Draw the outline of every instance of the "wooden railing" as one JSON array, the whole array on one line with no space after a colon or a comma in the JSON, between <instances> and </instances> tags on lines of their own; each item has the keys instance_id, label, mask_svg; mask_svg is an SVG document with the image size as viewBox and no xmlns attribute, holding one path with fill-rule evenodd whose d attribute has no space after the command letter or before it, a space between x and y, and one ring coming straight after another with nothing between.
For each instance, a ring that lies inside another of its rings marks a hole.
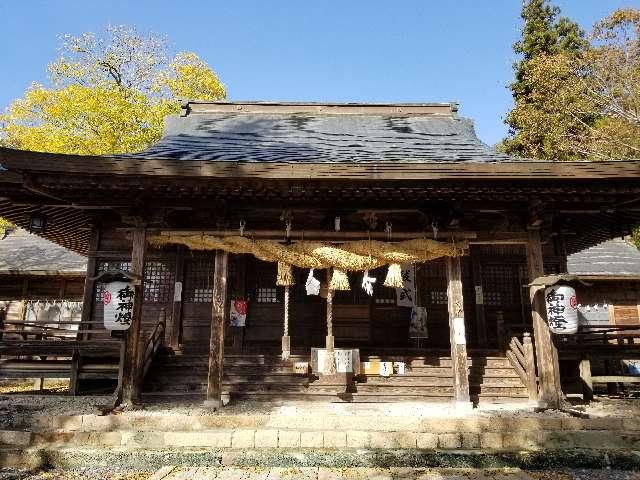
<instances>
[{"instance_id":1,"label":"wooden railing","mask_svg":"<svg viewBox=\"0 0 640 480\"><path fill-rule=\"evenodd\" d=\"M640 383L640 375L625 373L622 361L639 358L640 352L640 325L614 325L605 324L581 326L577 334L567 335L556 335L556 343L561 359L579 361L579 378L584 400L591 400L593 396L593 383L605 383L610 387L615 388L616 384L631 383L635 384ZM592 375L591 365L594 360L604 366L604 374L598 375Z\"/></svg>"},{"instance_id":2,"label":"wooden railing","mask_svg":"<svg viewBox=\"0 0 640 480\"><path fill-rule=\"evenodd\" d=\"M159 320L147 342L143 355L142 364L142 381L145 378L156 354L164 343L164 340L166 328L166 310L162 308L159 315Z\"/></svg>"},{"instance_id":3,"label":"wooden railing","mask_svg":"<svg viewBox=\"0 0 640 480\"><path fill-rule=\"evenodd\" d=\"M534 349L531 337L529 333L525 331L522 342L517 336L512 337L507 350L506 355L515 370L527 388L530 400L537 400L538 396L538 386L535 365L535 360Z\"/></svg>"},{"instance_id":4,"label":"wooden railing","mask_svg":"<svg viewBox=\"0 0 640 480\"><path fill-rule=\"evenodd\" d=\"M601 325L589 325L581 326L576 334L568 335L556 335L556 343L559 348L567 350L584 350L588 347L590 351L597 350L609 350L613 347L619 346L621 350L627 347L631 350L640 349L640 325L614 325L605 324Z\"/></svg>"}]
</instances>

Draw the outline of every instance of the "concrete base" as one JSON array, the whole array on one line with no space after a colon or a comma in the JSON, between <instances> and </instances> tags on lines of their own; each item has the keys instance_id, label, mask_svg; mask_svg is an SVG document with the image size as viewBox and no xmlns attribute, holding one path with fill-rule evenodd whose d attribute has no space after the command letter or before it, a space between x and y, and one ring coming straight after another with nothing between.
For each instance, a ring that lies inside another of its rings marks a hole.
<instances>
[{"instance_id":1,"label":"concrete base","mask_svg":"<svg viewBox=\"0 0 640 480\"><path fill-rule=\"evenodd\" d=\"M471 412L473 409L473 403L469 401L455 401L454 400L453 405L456 411L456 413L464 413Z\"/></svg>"},{"instance_id":2,"label":"concrete base","mask_svg":"<svg viewBox=\"0 0 640 480\"><path fill-rule=\"evenodd\" d=\"M203 406L208 409L215 410L222 408L223 404L223 403L222 399L209 399L204 401Z\"/></svg>"}]
</instances>

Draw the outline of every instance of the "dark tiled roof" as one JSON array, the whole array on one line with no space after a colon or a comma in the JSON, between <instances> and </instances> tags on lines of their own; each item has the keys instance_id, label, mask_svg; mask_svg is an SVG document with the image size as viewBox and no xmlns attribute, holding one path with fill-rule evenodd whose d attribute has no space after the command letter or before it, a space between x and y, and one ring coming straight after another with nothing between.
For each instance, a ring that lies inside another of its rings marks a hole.
<instances>
[{"instance_id":1,"label":"dark tiled roof","mask_svg":"<svg viewBox=\"0 0 640 480\"><path fill-rule=\"evenodd\" d=\"M567 268L569 273L579 275L635 276L640 276L640 251L632 244L622 239L615 239L600 244L569 256L567 259Z\"/></svg>"},{"instance_id":2,"label":"dark tiled roof","mask_svg":"<svg viewBox=\"0 0 640 480\"><path fill-rule=\"evenodd\" d=\"M5 238L0 241L0 273L39 274L58 274L85 273L87 261L86 257L79 255L49 241L20 229L16 229Z\"/></svg>"},{"instance_id":3,"label":"dark tiled roof","mask_svg":"<svg viewBox=\"0 0 640 480\"><path fill-rule=\"evenodd\" d=\"M496 161L515 160L497 152L480 141L475 134L472 121L455 115L421 114L366 113L368 105L362 105L364 114L316 113L307 111L295 112L257 112L235 113L226 111L189 114L183 117L167 117L164 137L160 141L145 151L130 156L136 158L152 158L156 159L265 162L387 162Z\"/></svg>"}]
</instances>

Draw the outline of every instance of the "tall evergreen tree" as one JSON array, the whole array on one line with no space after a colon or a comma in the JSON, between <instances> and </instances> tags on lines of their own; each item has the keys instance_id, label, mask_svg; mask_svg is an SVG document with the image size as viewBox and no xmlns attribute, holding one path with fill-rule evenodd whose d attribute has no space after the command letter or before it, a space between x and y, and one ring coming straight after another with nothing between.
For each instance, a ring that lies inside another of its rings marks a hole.
<instances>
[{"instance_id":1,"label":"tall evergreen tree","mask_svg":"<svg viewBox=\"0 0 640 480\"><path fill-rule=\"evenodd\" d=\"M501 150L514 155L547 158L549 149L545 139L545 128L537 128L531 122L544 117L544 112L539 111L543 108L539 103L539 94L553 94L553 92L535 92L535 84L530 81L537 58L559 54L579 55L588 45L585 35L578 25L565 17L561 17L559 8L550 4L548 0L529 0L523 5L521 16L524 22L521 39L514 44L514 51L522 57L514 64L515 80L510 86L514 99L514 109L507 115L506 122L509 126L509 136L500 146Z\"/></svg>"}]
</instances>

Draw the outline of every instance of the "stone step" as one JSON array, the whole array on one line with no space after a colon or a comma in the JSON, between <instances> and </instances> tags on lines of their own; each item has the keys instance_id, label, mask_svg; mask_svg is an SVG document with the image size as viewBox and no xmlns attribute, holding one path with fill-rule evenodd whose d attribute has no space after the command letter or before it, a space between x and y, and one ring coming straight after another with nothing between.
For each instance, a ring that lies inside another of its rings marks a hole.
<instances>
[{"instance_id":1,"label":"stone step","mask_svg":"<svg viewBox=\"0 0 640 480\"><path fill-rule=\"evenodd\" d=\"M588 422L581 424L585 427L579 430L563 428L564 418L536 426L536 418L530 418L525 422L519 422L515 419L488 418L482 423L469 423L462 419L454 420L441 419L441 424L424 423L418 418L411 418L413 425L401 423L405 428L399 428L389 424L390 430L367 430L368 424L357 418L345 419L346 424L339 427L321 418L307 424L282 428L276 425L252 427L247 425L234 428L202 428L198 430L172 429L149 430L121 429L113 425L103 426L103 430L51 430L29 431L8 430L0 431L0 446L17 448L44 447L50 448L87 447L140 449L201 447L209 449L286 448L309 448L332 449L336 448L373 449L382 448L450 450L465 449L537 449L552 445L558 448L622 449L629 450L640 443L640 430L618 430L614 422L606 430L602 422L594 424L602 429L591 429ZM130 419L130 426L140 425L140 421ZM431 425L436 426L434 430L428 430Z\"/></svg>"},{"instance_id":2,"label":"stone step","mask_svg":"<svg viewBox=\"0 0 640 480\"><path fill-rule=\"evenodd\" d=\"M335 413L332 404L318 402L312 406L287 404L294 410L290 413L225 413L226 408L214 413L199 413L195 415L188 413L156 414L139 413L135 411L118 415L57 415L19 414L11 418L9 430L19 437L6 437L6 431L0 430L0 443L24 443L26 432L67 431L101 432L120 431L194 431L219 429L230 430L241 428L261 429L265 428L315 430L418 431L441 433L454 432L485 432L544 431L554 430L573 431L581 430L598 431L616 430L621 431L640 432L640 420L634 417L604 417L584 418L537 415L532 413L532 408L522 410L517 416L460 414L446 402L437 408L442 410L441 414L412 413L421 411L419 405L413 405L409 408L401 403L382 410L375 405L353 409L346 408L345 413ZM433 411L433 406L426 411Z\"/></svg>"}]
</instances>

